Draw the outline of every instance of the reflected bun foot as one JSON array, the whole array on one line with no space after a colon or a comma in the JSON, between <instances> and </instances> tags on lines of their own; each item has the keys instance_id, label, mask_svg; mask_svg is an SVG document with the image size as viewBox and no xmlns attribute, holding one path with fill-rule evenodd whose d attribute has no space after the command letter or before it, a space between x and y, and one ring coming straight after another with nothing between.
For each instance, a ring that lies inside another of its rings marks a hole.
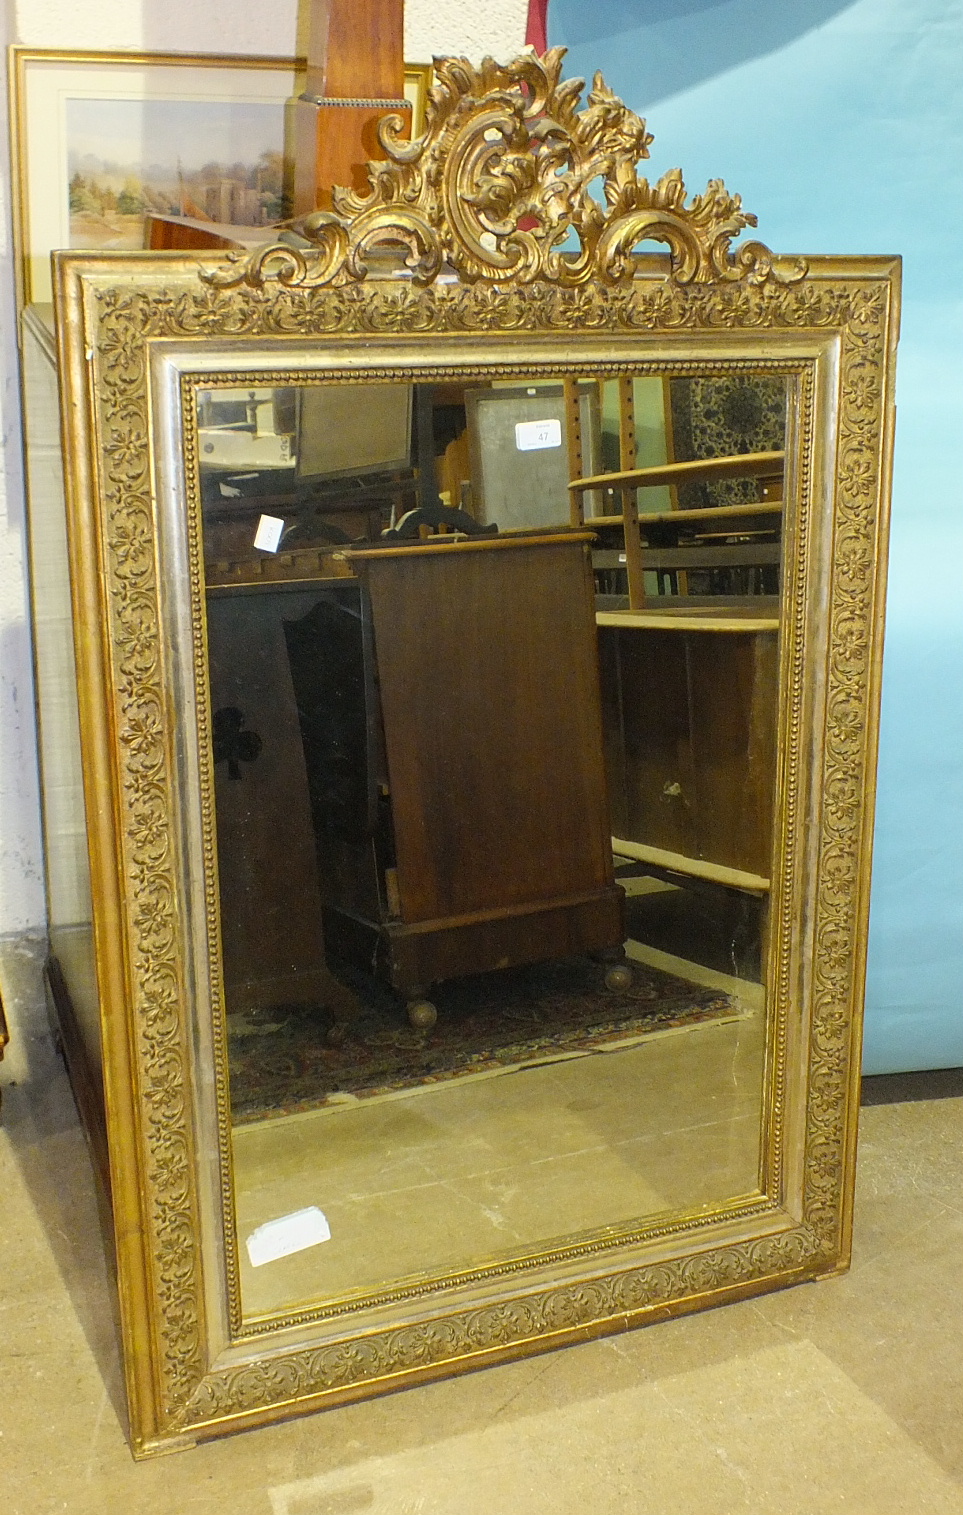
<instances>
[{"instance_id":1,"label":"reflected bun foot","mask_svg":"<svg viewBox=\"0 0 963 1515\"><path fill-rule=\"evenodd\" d=\"M604 980L606 989L612 992L625 992L631 988L633 981L633 971L624 961L610 966L606 970Z\"/></svg>"},{"instance_id":2,"label":"reflected bun foot","mask_svg":"<svg viewBox=\"0 0 963 1515\"><path fill-rule=\"evenodd\" d=\"M407 1014L410 1024L417 1029L429 1029L437 1022L437 1009L435 1005L425 999L417 999L409 1002L407 1006Z\"/></svg>"}]
</instances>

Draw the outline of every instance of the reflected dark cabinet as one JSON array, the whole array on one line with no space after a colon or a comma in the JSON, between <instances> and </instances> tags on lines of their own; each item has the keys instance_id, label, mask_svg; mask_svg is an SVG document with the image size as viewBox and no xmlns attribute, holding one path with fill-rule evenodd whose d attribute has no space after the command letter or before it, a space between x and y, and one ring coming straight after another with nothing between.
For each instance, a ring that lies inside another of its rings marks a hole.
<instances>
[{"instance_id":1,"label":"reflected dark cabinet","mask_svg":"<svg viewBox=\"0 0 963 1515\"><path fill-rule=\"evenodd\" d=\"M317 1002L338 1010L352 1003L349 994L328 971L321 922L321 898L304 761L284 636L285 621L303 615L318 602L315 586L283 584L217 585L207 591L206 615L216 804L221 947L226 1005L231 1014L301 1002Z\"/></svg>"},{"instance_id":2,"label":"reflected dark cabinet","mask_svg":"<svg viewBox=\"0 0 963 1515\"><path fill-rule=\"evenodd\" d=\"M370 966L409 998L447 978L585 952L621 951L623 891L614 882L603 756L589 534L560 532L453 541L437 538L407 545L352 551L348 556L359 582L333 585L304 617L284 623L300 718L324 899L325 933L329 954Z\"/></svg>"}]
</instances>

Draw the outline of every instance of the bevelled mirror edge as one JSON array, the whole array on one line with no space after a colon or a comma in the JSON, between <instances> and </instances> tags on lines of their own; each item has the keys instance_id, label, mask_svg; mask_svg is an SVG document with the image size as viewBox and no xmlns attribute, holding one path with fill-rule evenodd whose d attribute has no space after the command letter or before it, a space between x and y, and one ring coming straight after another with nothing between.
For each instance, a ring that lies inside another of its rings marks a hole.
<instances>
[{"instance_id":1,"label":"bevelled mirror edge","mask_svg":"<svg viewBox=\"0 0 963 1515\"><path fill-rule=\"evenodd\" d=\"M280 249L246 271L222 259L59 256L57 274L75 601L96 633L84 640L79 671L93 870L122 1302L135 1448L142 1454L264 1420L554 1345L831 1271L845 1264L848 1251L882 620L882 567L892 443L898 264L894 259L811 259L808 268L753 251L735 271L722 261L697 268L697 251L677 227L675 275L647 276L565 289L563 266L545 262L531 290L485 268L478 285L387 280L338 284L337 260L349 251L335 239L320 256ZM200 1242L207 1225L197 1175L205 1164L209 1195L216 1189L207 1132L192 1110L219 1095L208 1071L195 1078L197 1029L187 998L190 945L185 939L179 804L197 778L178 751L170 719L175 688L159 592L156 459L163 450L149 396L148 364L165 344L224 344L248 333L275 355L288 341L380 340L397 352L408 339L511 330L577 344L587 323L597 341L621 342L641 330L673 351L681 327L721 352L732 330L755 332L762 352L809 339L824 355L813 399L814 443L799 447L799 500L815 511L805 562L793 557L793 609L802 639L783 638L781 685L800 689L798 717L812 813L777 816L779 856L798 860L781 901L781 966L799 992L784 998L784 1026L770 1025L766 1142L782 1133L784 1202L754 1221L734 1211L689 1228L687 1250L669 1224L612 1273L593 1265L499 1299L463 1297L446 1316L443 1300L394 1318L357 1316L340 1337L292 1322L281 1339L229 1337L217 1255ZM482 242L459 252L474 277L489 248Z\"/></svg>"},{"instance_id":2,"label":"bevelled mirror edge","mask_svg":"<svg viewBox=\"0 0 963 1515\"><path fill-rule=\"evenodd\" d=\"M285 367L265 368L263 357L252 351L249 362L238 362L238 353L210 354L208 366L198 371L196 353L189 347L178 350L170 343L155 358L156 389L168 396L178 420L171 426L161 414L157 416L159 433L181 436L181 421L188 439L186 451L189 458L194 451L196 438L192 434L190 415L192 393L217 382L220 368L226 366L228 387L234 384L240 374L246 374L249 383L259 388L293 378L322 382L333 374L345 372L337 367L337 352L327 354L314 343L310 352L292 351L285 355ZM404 1298L414 1289L452 1291L457 1279L446 1269L439 1278L424 1277L407 1281L400 1280L385 1292L354 1298L335 1299L315 1306L313 1312L315 1320L331 1319L347 1309L356 1310L360 1302L372 1308L387 1303L391 1297ZM233 1333L270 1330L272 1322L278 1329L291 1318L307 1323L313 1313L308 1301L276 1316L243 1318L237 1300L236 1275L231 1282ZM161 488L158 513L163 540L164 512L169 509L173 512L171 539L177 541L184 500L190 493L176 457L171 456L169 472L181 474L177 486L170 493ZM373 370L383 374L392 371L405 378L418 371L407 366L415 353L385 349L368 354ZM657 358L636 339L630 343L637 371L660 371L664 362L672 369L672 359ZM522 351L514 356L507 345L500 354L499 372L503 377L501 382L510 383L509 372L515 366L520 373L534 374L532 359L525 363ZM674 1232L686 1223L670 1215L662 1215L658 1220L640 1221L637 1226L622 1227L624 1245L642 1229L649 1231L654 1227L664 1232L669 1221ZM187 575L186 561L171 559L162 562L161 582L168 584L184 583ZM192 855L197 861L182 868L186 893L190 878L204 872L202 841L197 836ZM175 708L190 712L194 707L197 691L189 681L174 699ZM576 354L586 374L603 362L600 355L580 348ZM548 1246L555 1277L565 1254L560 1238ZM589 1255L593 1246L587 1236L574 1247L569 1242L568 1255ZM785 352L780 360L755 358L752 372L768 369L775 360L785 369L788 360ZM235 1228L233 1209L229 1207L225 1217L225 1233L231 1252ZM483 373L467 362L461 366L450 365L445 371L449 378L456 374ZM222 1091L229 1081L223 1051L218 1064L218 1085ZM177 652L175 638L164 638L173 647L176 660L184 670L189 668L190 656ZM194 633L194 646L203 649L203 615L199 613ZM193 792L184 794L176 809L186 806L187 814L195 811ZM706 357L699 360L706 373L719 371L719 360ZM208 914L211 919L217 916L216 888L212 888ZM688 1224L705 1225L708 1216L694 1211ZM222 1124L221 1141L222 1151L226 1154L229 1148L229 1132ZM690 344L685 348L688 367L693 370L697 367ZM505 1257L504 1264L510 1273L518 1271L519 1261ZM214 1120L208 1122L206 1146L212 1146L214 1138ZM231 1192L230 1164L228 1160L224 1175L224 1190ZM207 793L200 812L208 814L213 807L211 795ZM199 961L196 976L200 980L209 975L203 961ZM610 368L619 365L610 348L604 367ZM355 368L351 372L351 382L363 382L365 375ZM457 1274L462 1283L470 1283L473 1270L466 1274L462 1268ZM762 1187L771 1195L778 1191L778 1182L772 1181ZM743 353L739 365L741 373L750 367L748 357ZM208 856L206 867L207 876L213 880L212 859ZM196 518L199 513L196 497L188 512ZM199 1002L201 1019L209 996L202 996ZM525 1267L530 1271L538 1258L524 1258ZM200 723L201 741L209 721L206 716ZM195 604L201 604L200 585L195 585ZM801 429L804 436L809 434L808 417ZM492 1266L491 1262L485 1266L482 1276L491 1274ZM182 392L187 398L178 409L178 397ZM741 1203L744 1210L752 1201L748 1195ZM773 1158L768 1154L767 1169L772 1169ZM605 1245L611 1246L613 1235L605 1237ZM560 352L552 354L557 368ZM801 361L800 350L793 355L796 362ZM757 1211L762 1197L761 1192L754 1206ZM309 358L313 367L304 367ZM199 666L204 662L201 649ZM720 1196L720 1204L729 1201Z\"/></svg>"}]
</instances>

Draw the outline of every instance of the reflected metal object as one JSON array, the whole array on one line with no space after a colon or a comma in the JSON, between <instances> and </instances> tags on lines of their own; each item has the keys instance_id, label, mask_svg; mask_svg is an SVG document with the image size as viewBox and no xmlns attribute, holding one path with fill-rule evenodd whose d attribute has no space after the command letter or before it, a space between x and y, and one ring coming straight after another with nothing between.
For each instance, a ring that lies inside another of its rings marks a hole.
<instances>
[{"instance_id":1,"label":"reflected metal object","mask_svg":"<svg viewBox=\"0 0 963 1515\"><path fill-rule=\"evenodd\" d=\"M616 964L607 968L605 972L605 987L612 991L624 991L631 987L633 976L631 968L624 964Z\"/></svg>"}]
</instances>

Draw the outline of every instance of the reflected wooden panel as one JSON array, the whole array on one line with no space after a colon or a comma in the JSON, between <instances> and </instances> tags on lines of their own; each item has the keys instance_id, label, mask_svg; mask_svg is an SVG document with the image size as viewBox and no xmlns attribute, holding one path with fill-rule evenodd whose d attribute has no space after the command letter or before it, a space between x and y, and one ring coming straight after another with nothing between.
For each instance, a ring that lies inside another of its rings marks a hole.
<instances>
[{"instance_id":1,"label":"reflected wooden panel","mask_svg":"<svg viewBox=\"0 0 963 1515\"><path fill-rule=\"evenodd\" d=\"M603 699L606 712L606 750L614 837L769 879L771 867L778 663L777 629L755 630L751 624L728 631L702 631L694 617L681 618L674 628L645 626L641 616L631 628L609 623L600 632Z\"/></svg>"},{"instance_id":2,"label":"reflected wooden panel","mask_svg":"<svg viewBox=\"0 0 963 1515\"><path fill-rule=\"evenodd\" d=\"M400 926L391 929L393 951L413 955L401 976L423 986L457 972L479 971L547 957L618 946L622 940L620 896L613 884L602 762L590 572L584 536L519 538L353 554L371 599L397 862Z\"/></svg>"}]
</instances>

